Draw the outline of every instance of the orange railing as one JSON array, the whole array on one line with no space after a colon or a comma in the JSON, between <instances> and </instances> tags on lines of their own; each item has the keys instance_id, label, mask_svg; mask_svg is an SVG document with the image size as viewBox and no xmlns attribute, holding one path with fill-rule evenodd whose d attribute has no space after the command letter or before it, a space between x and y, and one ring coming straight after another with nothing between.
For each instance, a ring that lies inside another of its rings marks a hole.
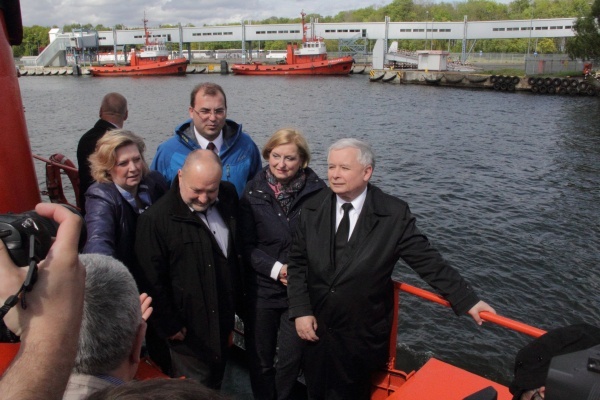
<instances>
[{"instance_id":1,"label":"orange railing","mask_svg":"<svg viewBox=\"0 0 600 400\"><path fill-rule=\"evenodd\" d=\"M415 287L405 283L394 281L394 308L393 321L390 333L389 348L389 355L386 369L376 372L372 377L372 388L371 400L379 400L388 399L390 395L396 392L415 372L408 373L395 369L397 337L399 301L400 292L408 293L446 307L450 307L450 303L440 296L429 291ZM483 320L535 337L543 335L545 331L523 323L498 315L487 312L483 312L479 314Z\"/></svg>"},{"instance_id":2,"label":"orange railing","mask_svg":"<svg viewBox=\"0 0 600 400\"><path fill-rule=\"evenodd\" d=\"M395 306L394 313L394 317L390 337L388 369L393 369L395 364L395 360L397 341L397 335L399 300L400 291L408 293L432 302L442 305L446 307L450 307L450 303L439 295L431 292L405 283L394 281L394 302ZM480 317L484 320L536 338L546 333L545 331L518 321L499 315L486 312L481 312Z\"/></svg>"}]
</instances>

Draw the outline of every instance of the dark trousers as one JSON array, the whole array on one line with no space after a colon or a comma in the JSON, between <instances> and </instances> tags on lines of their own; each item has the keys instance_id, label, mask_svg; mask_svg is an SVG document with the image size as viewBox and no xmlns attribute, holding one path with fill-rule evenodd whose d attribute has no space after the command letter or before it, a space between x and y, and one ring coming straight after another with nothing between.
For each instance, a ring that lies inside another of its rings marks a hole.
<instances>
[{"instance_id":1,"label":"dark trousers","mask_svg":"<svg viewBox=\"0 0 600 400\"><path fill-rule=\"evenodd\" d=\"M170 353L171 355L172 377L175 378L183 377L194 380L212 389L220 389L221 387L225 370L225 362L217 364L209 364L193 356L180 353L171 349Z\"/></svg>"},{"instance_id":2,"label":"dark trousers","mask_svg":"<svg viewBox=\"0 0 600 400\"><path fill-rule=\"evenodd\" d=\"M330 334L322 322L318 330L319 342L307 343L304 349L304 362L306 383L310 400L368 400L370 396L371 384L370 384L372 372L377 369L372 367L367 361L368 357L350 346L339 345L343 342L339 336L334 333Z\"/></svg>"},{"instance_id":3,"label":"dark trousers","mask_svg":"<svg viewBox=\"0 0 600 400\"><path fill-rule=\"evenodd\" d=\"M166 340L159 337L152 325L148 325L145 337L146 350L150 359L156 363L161 369L164 374L169 375L171 374L171 362L170 351Z\"/></svg>"},{"instance_id":4,"label":"dark trousers","mask_svg":"<svg viewBox=\"0 0 600 400\"><path fill-rule=\"evenodd\" d=\"M250 307L247 313L244 330L245 334L245 341L250 367L250 375L252 388L255 400L284 400L289 398L296 382L301 364L303 342L296 333L294 321L289 321L287 308L262 308ZM277 363L274 362L277 355Z\"/></svg>"}]
</instances>

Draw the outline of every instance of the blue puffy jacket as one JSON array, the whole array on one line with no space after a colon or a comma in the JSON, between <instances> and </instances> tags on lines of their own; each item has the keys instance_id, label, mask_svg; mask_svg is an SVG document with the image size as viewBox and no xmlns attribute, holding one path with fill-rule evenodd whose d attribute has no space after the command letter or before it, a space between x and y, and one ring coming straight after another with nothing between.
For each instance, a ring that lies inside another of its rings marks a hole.
<instances>
[{"instance_id":1,"label":"blue puffy jacket","mask_svg":"<svg viewBox=\"0 0 600 400\"><path fill-rule=\"evenodd\" d=\"M223 130L223 145L220 150L220 156L223 166L223 175L222 180L233 183L240 197L247 182L252 179L261 168L261 157L258 148L249 135L242 131L242 126L231 120L227 120ZM159 146L151 165L151 169L158 171L162 174L170 185L190 152L200 148L195 136L192 121L190 118L176 128L173 136Z\"/></svg>"}]
</instances>

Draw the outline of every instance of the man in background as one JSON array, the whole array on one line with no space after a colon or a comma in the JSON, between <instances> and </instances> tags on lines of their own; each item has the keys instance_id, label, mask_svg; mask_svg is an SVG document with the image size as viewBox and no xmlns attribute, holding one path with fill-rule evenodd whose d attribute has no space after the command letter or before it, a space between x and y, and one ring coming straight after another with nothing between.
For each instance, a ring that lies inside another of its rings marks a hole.
<instances>
[{"instance_id":1,"label":"man in background","mask_svg":"<svg viewBox=\"0 0 600 400\"><path fill-rule=\"evenodd\" d=\"M213 83L203 83L196 86L191 92L190 105L188 110L190 118L175 129L175 135L160 145L151 165L151 169L159 171L166 179L169 185L174 180L186 157L192 151L198 149L206 149L211 150L221 157L223 168L222 180L234 183L239 198L243 192L245 185L261 168L261 160L260 153L256 145L248 134L242 131L242 125L227 119L227 102L225 93L221 86Z\"/></svg>"},{"instance_id":2,"label":"man in background","mask_svg":"<svg viewBox=\"0 0 600 400\"><path fill-rule=\"evenodd\" d=\"M94 180L91 176L91 172L88 158L95 150L97 142L108 130L122 128L128 117L128 113L127 100L121 94L113 92L105 95L102 101L99 112L99 119L94 126L82 136L78 144L77 151L77 157L80 183L79 186L79 203L81 207L82 214L85 214L85 193Z\"/></svg>"},{"instance_id":3,"label":"man in background","mask_svg":"<svg viewBox=\"0 0 600 400\"><path fill-rule=\"evenodd\" d=\"M212 150L195 150L188 155L170 190L138 218L135 248L148 294L152 296L154 312L150 322L161 337L168 340L171 356L173 377L185 376L215 389L220 388L228 355L229 341L235 322L235 296L240 296L240 269L241 249L236 231L239 198L233 185L220 179L223 173L220 159Z\"/></svg>"}]
</instances>

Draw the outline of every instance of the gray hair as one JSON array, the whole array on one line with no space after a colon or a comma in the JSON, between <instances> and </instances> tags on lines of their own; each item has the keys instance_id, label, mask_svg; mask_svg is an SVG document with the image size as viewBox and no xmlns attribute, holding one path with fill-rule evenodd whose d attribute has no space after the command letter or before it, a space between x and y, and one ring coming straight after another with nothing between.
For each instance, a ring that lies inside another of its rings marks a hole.
<instances>
[{"instance_id":1,"label":"gray hair","mask_svg":"<svg viewBox=\"0 0 600 400\"><path fill-rule=\"evenodd\" d=\"M375 167L375 158L374 153L370 145L366 142L353 138L344 138L339 140L334 143L329 147L328 154L333 150L339 150L350 147L358 150L358 162L365 167L369 165L374 169Z\"/></svg>"},{"instance_id":2,"label":"gray hair","mask_svg":"<svg viewBox=\"0 0 600 400\"><path fill-rule=\"evenodd\" d=\"M105 374L117 368L130 354L142 319L138 288L130 272L121 262L109 256L97 254L85 254L80 256L80 260L86 269L85 291L83 315L74 372L91 375Z\"/></svg>"}]
</instances>

